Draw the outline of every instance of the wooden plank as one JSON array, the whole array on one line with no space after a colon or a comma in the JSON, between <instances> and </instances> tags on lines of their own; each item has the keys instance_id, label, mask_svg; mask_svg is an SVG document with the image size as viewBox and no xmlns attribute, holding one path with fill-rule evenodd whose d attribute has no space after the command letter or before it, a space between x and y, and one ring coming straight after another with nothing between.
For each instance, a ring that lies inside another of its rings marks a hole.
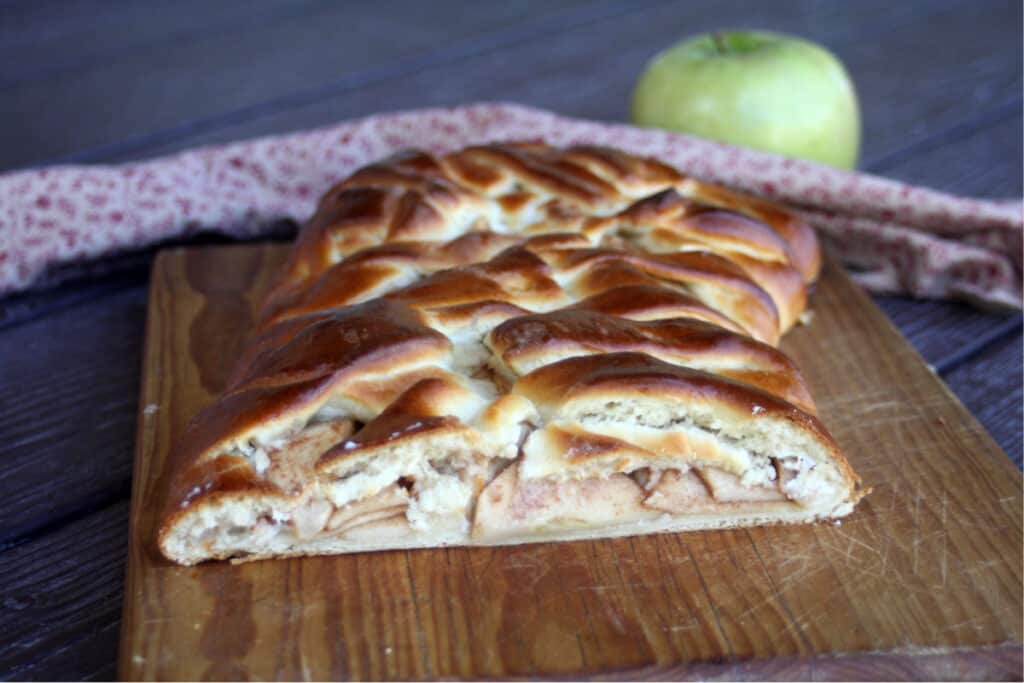
<instances>
[{"instance_id":1,"label":"wooden plank","mask_svg":"<svg viewBox=\"0 0 1024 683\"><path fill-rule=\"evenodd\" d=\"M931 365L939 365L966 345L983 336L995 328L1013 319L1014 313L1010 311L990 311L977 308L965 303L946 301L923 300L902 296L876 296L875 301L918 351Z\"/></svg>"},{"instance_id":2,"label":"wooden plank","mask_svg":"<svg viewBox=\"0 0 1024 683\"><path fill-rule=\"evenodd\" d=\"M1018 335L1024 327L1024 314L1017 314L999 325L991 328L971 342L963 346L959 351L944 358L934 369L941 375L947 375L963 364L970 362L983 355L997 344L1008 338Z\"/></svg>"},{"instance_id":3,"label":"wooden plank","mask_svg":"<svg viewBox=\"0 0 1024 683\"><path fill-rule=\"evenodd\" d=\"M984 23L974 22L972 32L962 28L975 17L974 4L962 1L924 5L861 2L832 4L752 3L732 0L712 5L664 5L563 30L556 39L546 33L486 52L467 60L430 66L407 75L344 90L329 98L276 111L266 111L248 121L234 120L154 145L133 145L102 157L106 160L122 160L153 156L193 146L319 126L380 111L429 106L445 106L483 99L502 99L545 107L567 114L606 120L627 120L630 92L646 61L657 51L683 36L720 27L724 17L734 18L741 27L762 27L804 35L833 48L848 65L859 85L865 110L864 159L871 160L913 140L926 137L976 113L979 105L970 94L983 91L990 102L1018 96L1021 84L1019 70L1000 59L994 68L991 45L1015 43L1020 9L1014 2L993 3ZM907 82L920 84L920 96L906 97ZM956 49L934 50L935 43L953 45Z\"/></svg>"},{"instance_id":4,"label":"wooden plank","mask_svg":"<svg viewBox=\"0 0 1024 683\"><path fill-rule=\"evenodd\" d=\"M0 387L4 388L0 395L5 476L0 479L0 495L6 503L0 509L0 541L9 541L77 510L86 509L125 492L130 475L147 289L139 285L0 333Z\"/></svg>"},{"instance_id":5,"label":"wooden plank","mask_svg":"<svg viewBox=\"0 0 1024 683\"><path fill-rule=\"evenodd\" d=\"M1018 467L1022 467L1022 431L1024 396L1024 360L1022 356L1022 336L1019 332L1001 341L984 354L958 367L946 376L946 381L965 405L987 429Z\"/></svg>"},{"instance_id":6,"label":"wooden plank","mask_svg":"<svg viewBox=\"0 0 1024 683\"><path fill-rule=\"evenodd\" d=\"M144 4L127 0L71 0L59 4L9 0L0 5L0 90L18 82L43 79L64 72L96 68L103 63L132 57L139 52L152 51L156 46L176 41L183 44L202 35L228 35L242 28L281 21L290 15L313 14L325 0L261 0L260 4L239 0L219 0L216 4L198 0L154 0Z\"/></svg>"},{"instance_id":7,"label":"wooden plank","mask_svg":"<svg viewBox=\"0 0 1024 683\"><path fill-rule=\"evenodd\" d=\"M1016 96L1007 101L992 104L959 122L925 137L915 139L880 157L876 157L860 167L870 172L880 172L902 163L907 160L933 152L974 134L978 131L996 126L1015 116L1019 115L1024 97Z\"/></svg>"},{"instance_id":8,"label":"wooden plank","mask_svg":"<svg viewBox=\"0 0 1024 683\"><path fill-rule=\"evenodd\" d=\"M889 177L962 195L999 199L1020 197L1024 188L1024 170L1021 163L1024 152L1022 105L1018 102L1011 113L989 125L960 129L954 127L955 138L947 134L936 147L908 157L893 158L893 162L880 165L877 170Z\"/></svg>"},{"instance_id":9,"label":"wooden plank","mask_svg":"<svg viewBox=\"0 0 1024 683\"><path fill-rule=\"evenodd\" d=\"M112 59L84 60L73 69L57 70L48 76L12 82L5 90L0 125L19 134L10 135L0 157L0 168L16 167L186 122L200 116L218 114L284 94L321 86L369 68L416 59L522 25L540 25L608 11L629 9L621 0L607 1L593 7L579 0L538 3L425 3L413 0L384 3L318 3L305 11L288 11L271 22L238 22L230 34L205 31L178 40L137 43L137 49Z\"/></svg>"},{"instance_id":10,"label":"wooden plank","mask_svg":"<svg viewBox=\"0 0 1024 683\"><path fill-rule=\"evenodd\" d=\"M0 623L0 671L5 680L114 680L125 561L124 545L128 524L128 503L123 501L37 540L0 553L0 584L4 586Z\"/></svg>"},{"instance_id":11,"label":"wooden plank","mask_svg":"<svg viewBox=\"0 0 1024 683\"><path fill-rule=\"evenodd\" d=\"M140 415L120 672L126 678L270 677L403 678L585 675L613 671L626 676L831 677L877 677L901 668L924 677L917 653L940 657L930 676L948 677L976 650L988 669L971 671L982 678L1018 675L1022 630L1021 477L977 423L928 369L870 300L831 264L815 294L816 319L783 342L813 386L822 415L851 461L874 491L843 524L670 535L506 548L427 550L182 568L161 561L152 548L155 519L165 492L167 451L191 414L216 392L247 313L284 250L267 246L164 251L154 267L142 403L158 410ZM222 315L233 333L223 336Z\"/></svg>"},{"instance_id":12,"label":"wooden plank","mask_svg":"<svg viewBox=\"0 0 1024 683\"><path fill-rule=\"evenodd\" d=\"M1022 83L1021 51L1009 47L1019 42L1023 8L1020 3L1004 0L984 3L985 20L977 21L978 4L958 5L914 25L890 32L877 42L862 37L842 53L856 85L862 102L871 104L863 108L864 132L863 166L871 166L873 160L915 143L1020 96Z\"/></svg>"}]
</instances>

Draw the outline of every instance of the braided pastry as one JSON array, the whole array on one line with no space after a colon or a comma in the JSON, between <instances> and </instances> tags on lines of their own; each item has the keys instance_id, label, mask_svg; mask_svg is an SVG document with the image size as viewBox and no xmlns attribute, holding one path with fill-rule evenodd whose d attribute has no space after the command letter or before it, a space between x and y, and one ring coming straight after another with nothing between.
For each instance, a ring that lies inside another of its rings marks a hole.
<instances>
[{"instance_id":1,"label":"braided pastry","mask_svg":"<svg viewBox=\"0 0 1024 683\"><path fill-rule=\"evenodd\" d=\"M484 545L817 520L847 515L864 491L821 422L800 371L774 346L805 308L808 287L820 270L820 251L811 228L779 207L688 178L660 163L604 148L554 149L537 143L476 146L440 158L415 151L364 168L330 190L303 231L259 314L257 326L224 394L195 417L174 454L173 481L158 537L167 558L186 565L212 558L284 556L447 545Z\"/></svg>"}]
</instances>

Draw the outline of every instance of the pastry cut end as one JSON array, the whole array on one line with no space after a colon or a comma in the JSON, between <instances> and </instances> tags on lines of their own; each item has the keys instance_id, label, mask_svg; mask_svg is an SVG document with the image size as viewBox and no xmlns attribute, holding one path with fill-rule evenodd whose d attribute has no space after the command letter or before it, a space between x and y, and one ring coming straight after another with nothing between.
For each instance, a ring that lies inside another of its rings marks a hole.
<instances>
[{"instance_id":1,"label":"pastry cut end","mask_svg":"<svg viewBox=\"0 0 1024 683\"><path fill-rule=\"evenodd\" d=\"M734 475L714 470L667 470L562 481L549 478L530 480L521 478L517 464L508 467L477 494L468 493L463 484L451 479L434 489L434 494L447 498L445 515L417 510L416 499L398 483L378 494L338 507L325 497L294 504L284 500L251 497L208 501L185 514L160 534L160 550L169 559L185 566L216 559L256 560L282 557L450 546L479 546L603 538L646 534L816 522L838 519L851 513L857 500L867 492L859 489L806 506L787 496L785 487L742 486Z\"/></svg>"},{"instance_id":2,"label":"pastry cut end","mask_svg":"<svg viewBox=\"0 0 1024 683\"><path fill-rule=\"evenodd\" d=\"M182 498L160 532L160 549L167 558L182 564L229 558L249 560L279 557L445 546L502 545L760 525L804 523L840 518L850 513L865 492L828 439L805 433L805 450L793 451L802 429L782 420L773 427L767 418L758 431L718 426L714 433L696 428L701 418L693 413L667 420L650 407L640 404L618 411L606 406L601 419L553 420L544 425L525 428L518 442L488 442L465 438L463 428L446 428L436 435L426 431L352 459L347 469L339 467L337 458L320 457L332 466L308 471L302 485L286 489L267 481L263 488L238 491L211 489L208 494ZM358 452L349 435L330 448ZM346 431L315 424L313 430L338 436ZM301 432L292 442L302 445L315 441ZM770 441L777 432L785 437L780 446ZM281 453L270 454L270 473ZM287 460L298 459L294 447Z\"/></svg>"}]
</instances>

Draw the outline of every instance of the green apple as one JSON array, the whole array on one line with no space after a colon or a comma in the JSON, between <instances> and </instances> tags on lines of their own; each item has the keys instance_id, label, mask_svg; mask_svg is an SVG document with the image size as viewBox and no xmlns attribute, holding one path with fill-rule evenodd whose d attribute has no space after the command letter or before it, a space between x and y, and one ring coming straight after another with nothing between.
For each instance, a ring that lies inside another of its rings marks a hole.
<instances>
[{"instance_id":1,"label":"green apple","mask_svg":"<svg viewBox=\"0 0 1024 683\"><path fill-rule=\"evenodd\" d=\"M843 168L853 168L857 162L860 140L860 116L855 90L841 62L827 50L806 40L774 33L757 31L727 31L693 37L678 43L654 57L639 80L632 99L632 120L638 125L659 127L811 160Z\"/></svg>"}]
</instances>

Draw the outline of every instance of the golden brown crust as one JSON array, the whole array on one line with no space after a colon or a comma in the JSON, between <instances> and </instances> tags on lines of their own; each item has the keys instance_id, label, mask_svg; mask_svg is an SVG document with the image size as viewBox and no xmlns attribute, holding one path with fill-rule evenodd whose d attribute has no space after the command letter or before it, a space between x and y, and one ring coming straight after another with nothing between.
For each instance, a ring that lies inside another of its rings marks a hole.
<instances>
[{"instance_id":1,"label":"golden brown crust","mask_svg":"<svg viewBox=\"0 0 1024 683\"><path fill-rule=\"evenodd\" d=\"M196 416L175 452L174 476L161 534L162 545L187 513L239 495L285 498L298 495L271 482L265 460L325 420L344 420L316 438L334 438L305 477L341 477L347 462L389 445L433 438L507 456L541 411L561 420L573 399L658 395L684 405L712 405L724 413L784 421L814 441L855 489L857 480L816 417L810 394L793 362L772 347L804 310L808 286L820 270L820 252L813 232L804 222L778 206L688 178L664 164L609 149L583 146L560 150L532 142L475 146L441 157L412 151L364 168L328 191L298 238L292 254L263 303L256 326L225 394ZM638 451L620 438L552 424L547 431L549 444L567 443L567 452Z\"/></svg>"},{"instance_id":2,"label":"golden brown crust","mask_svg":"<svg viewBox=\"0 0 1024 683\"><path fill-rule=\"evenodd\" d=\"M511 391L528 397L534 404L559 414L574 400L591 396L614 401L632 394L656 394L660 397L715 405L717 410L725 410L745 416L775 416L794 423L835 447L826 430L814 416L802 410L778 395L778 383L766 373L754 380L738 381L722 373L712 373L660 360L646 353L626 352L610 352L605 354L569 357L546 365L519 379Z\"/></svg>"},{"instance_id":3,"label":"golden brown crust","mask_svg":"<svg viewBox=\"0 0 1024 683\"><path fill-rule=\"evenodd\" d=\"M525 375L538 366L549 370L556 361L572 359L575 373L582 364L590 362L603 369L612 367L623 352L634 352L653 363L658 359L680 366L709 369L724 377L730 377L767 392L812 414L814 409L809 392L798 370L786 356L772 347L719 327L696 320L673 318L639 322L583 310L563 310L550 313L515 317L498 326L489 334L489 345L497 358L517 375Z\"/></svg>"},{"instance_id":4,"label":"golden brown crust","mask_svg":"<svg viewBox=\"0 0 1024 683\"><path fill-rule=\"evenodd\" d=\"M786 240L791 254L792 265L798 269L808 283L815 281L820 273L822 262L821 252L815 233L809 224L794 213L787 211L778 205L762 199L742 194L724 187L702 182L688 178L679 191L686 196L713 206L719 206L759 220L768 225Z\"/></svg>"}]
</instances>

